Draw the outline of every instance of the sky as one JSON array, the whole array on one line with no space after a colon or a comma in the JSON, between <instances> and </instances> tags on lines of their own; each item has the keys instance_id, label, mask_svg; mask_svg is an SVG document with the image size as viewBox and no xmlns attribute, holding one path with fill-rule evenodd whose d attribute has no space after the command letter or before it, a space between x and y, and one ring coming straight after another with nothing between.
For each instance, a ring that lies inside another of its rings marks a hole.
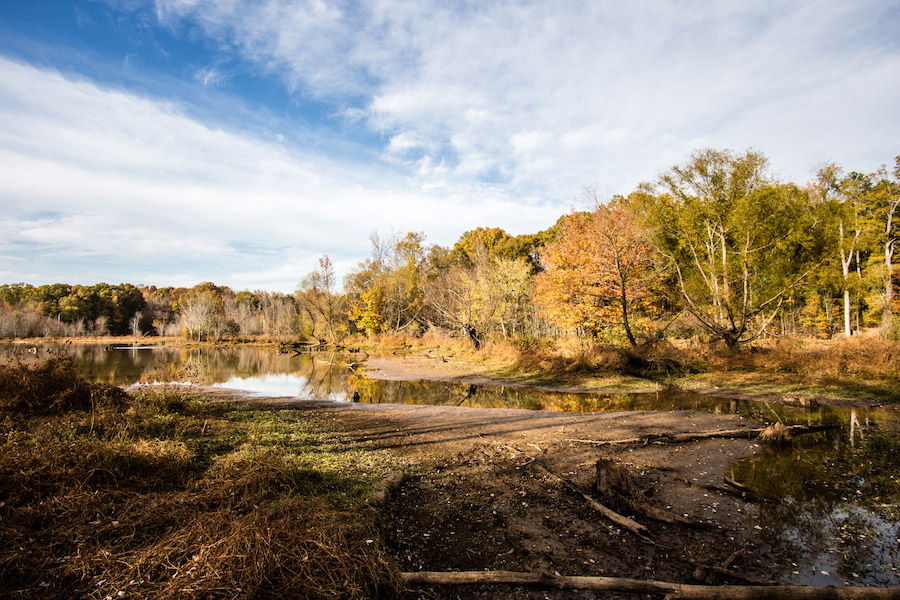
<instances>
[{"instance_id":1,"label":"sky","mask_svg":"<svg viewBox=\"0 0 900 600\"><path fill-rule=\"evenodd\" d=\"M370 236L422 232L428 243L450 246L468 229L497 226L514 235L544 230L569 211L585 208L582 190L594 185L603 197L629 193L703 148L761 151L769 157L773 176L803 184L827 161L851 171L871 172L900 153L900 3L895 0L510 1L140 0L1 0L0 5L0 283L121 283L190 286L206 280L238 290L292 291L326 254L342 277L370 254Z\"/></svg>"}]
</instances>

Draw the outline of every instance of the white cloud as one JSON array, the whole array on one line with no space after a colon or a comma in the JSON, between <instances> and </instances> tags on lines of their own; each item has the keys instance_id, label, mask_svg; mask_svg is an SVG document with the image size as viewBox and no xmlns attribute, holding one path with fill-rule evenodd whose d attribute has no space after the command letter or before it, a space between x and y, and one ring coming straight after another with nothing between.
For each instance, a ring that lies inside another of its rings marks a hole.
<instances>
[{"instance_id":1,"label":"white cloud","mask_svg":"<svg viewBox=\"0 0 900 600\"><path fill-rule=\"evenodd\" d=\"M490 222L527 232L552 224L557 211L545 206L515 206L485 201L487 191L453 184L439 195L428 194L417 181L392 170L388 164L370 165L324 158L280 143L217 128L189 118L178 105L145 98L0 58L0 206L5 250L34 261L73 268L90 263L92 273L108 268L108 277L166 285L171 280L149 281L150 276L194 274L195 280L214 279L232 286L292 290L301 277L315 267L317 257L327 253L345 269L369 253L368 235L374 230L423 231L432 241L450 244L465 230Z\"/></svg>"},{"instance_id":2,"label":"white cloud","mask_svg":"<svg viewBox=\"0 0 900 600\"><path fill-rule=\"evenodd\" d=\"M433 241L450 245L467 228L498 225L516 234L546 228L575 201L582 186L597 183L605 194L626 193L703 146L762 149L782 176L800 181L821 161L834 160L849 169L870 170L897 155L900 52L895 39L900 13L889 0L797 2L558 2L497 0L451 3L384 1L343 2L269 0L157 0L157 18L176 33L217 45L228 68L242 60L278 79L301 100L313 97L334 121L299 135L251 134L189 116L190 106L100 86L89 80L0 59L0 194L2 253L53 263L52 253L91 257L102 266L138 270L149 275L210 279L241 287L291 289L324 252L345 269L367 253L369 232L422 231ZM197 69L196 81L211 88L222 82L220 70ZM378 146L374 150L347 139L363 125Z\"/></svg>"},{"instance_id":3,"label":"white cloud","mask_svg":"<svg viewBox=\"0 0 900 600\"><path fill-rule=\"evenodd\" d=\"M621 193L685 158L699 144L762 149L786 176L801 179L826 156L859 169L875 168L871 161L890 160L900 126L889 103L900 92L895 35L900 17L892 2L692 2L514 2L412 3L389 0L323 5L315 2L161 2L168 17L194 24L224 45L234 44L244 56L282 74L289 85L322 98L366 96L370 127L388 134L387 152L396 154L399 143L413 138L419 146L452 149L452 154L430 158L450 170L448 177L466 180L500 179L513 190L528 190L558 202L584 183L600 180ZM419 156L409 156L410 165L421 166ZM440 178L424 185L443 185Z\"/></svg>"}]
</instances>

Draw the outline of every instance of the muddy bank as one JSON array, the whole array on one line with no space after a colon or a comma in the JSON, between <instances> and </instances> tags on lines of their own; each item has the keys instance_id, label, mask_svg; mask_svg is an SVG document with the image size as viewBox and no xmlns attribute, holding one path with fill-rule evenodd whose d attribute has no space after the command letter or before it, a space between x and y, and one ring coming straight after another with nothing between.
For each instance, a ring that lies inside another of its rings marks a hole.
<instances>
[{"instance_id":1,"label":"muddy bank","mask_svg":"<svg viewBox=\"0 0 900 600\"><path fill-rule=\"evenodd\" d=\"M693 583L708 581L740 583L743 579L714 574L718 568L752 579L777 579L778 570L751 524L757 507L751 502L702 487L721 484L730 464L758 452L759 444L749 439L722 439L670 445L596 447L571 440L613 440L651 435L731 429L752 426L740 417L683 411L669 412L561 413L542 411L424 406L308 403L286 398L259 400L273 407L305 407L341 433L345 448L389 453L405 475L384 506L384 538L402 571L501 570L626 577ZM649 529L645 538L634 535L598 515L581 496L546 474L545 469L592 494L596 460L609 457L628 468L651 504L688 520L693 525L664 523L629 513ZM411 593L412 598L572 598L572 593L521 588L468 586L463 588L437 587ZM599 594L592 597L629 597Z\"/></svg>"}]
</instances>

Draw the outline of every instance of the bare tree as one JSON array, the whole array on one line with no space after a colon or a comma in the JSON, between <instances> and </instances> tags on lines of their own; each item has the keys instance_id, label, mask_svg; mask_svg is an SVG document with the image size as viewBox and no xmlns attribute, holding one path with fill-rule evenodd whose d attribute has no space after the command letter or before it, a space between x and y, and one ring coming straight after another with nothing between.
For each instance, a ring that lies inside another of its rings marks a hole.
<instances>
[{"instance_id":1,"label":"bare tree","mask_svg":"<svg viewBox=\"0 0 900 600\"><path fill-rule=\"evenodd\" d=\"M325 328L332 342L337 342L336 331L337 325L343 318L345 303L344 296L337 293L333 266L329 257L325 255L319 259L319 265L318 269L308 274L301 283L296 293L297 300L301 308L309 317L312 323L314 335L319 323Z\"/></svg>"},{"instance_id":2,"label":"bare tree","mask_svg":"<svg viewBox=\"0 0 900 600\"><path fill-rule=\"evenodd\" d=\"M142 311L136 311L130 320L130 328L131 332L134 336L139 337L143 335L140 326L141 320L143 317Z\"/></svg>"}]
</instances>

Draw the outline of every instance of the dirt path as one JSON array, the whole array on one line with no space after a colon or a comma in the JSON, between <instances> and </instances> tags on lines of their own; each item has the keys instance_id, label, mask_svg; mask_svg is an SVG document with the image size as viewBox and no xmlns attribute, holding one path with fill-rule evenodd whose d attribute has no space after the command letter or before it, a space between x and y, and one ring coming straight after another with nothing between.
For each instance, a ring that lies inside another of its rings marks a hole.
<instances>
[{"instance_id":1,"label":"dirt path","mask_svg":"<svg viewBox=\"0 0 900 600\"><path fill-rule=\"evenodd\" d=\"M576 439L611 440L651 434L716 430L750 426L739 417L693 412L558 413L509 409L478 409L461 407L318 403L310 410L342 433L348 447L391 453L402 466L406 478L385 506L384 534L403 571L496 569L581 575L606 575L693 583L703 579L697 568L722 566L732 554L744 549L729 567L747 576L768 579L775 575L765 551L753 537L753 504L687 483L720 483L730 463L753 454L759 446L749 440L711 440L675 445L622 446L599 448L567 440ZM590 492L598 457L611 457L630 467L654 504L697 522L700 526L668 525L637 517L650 531L651 544L609 523L592 510L582 498L536 470L537 463ZM467 588L434 588L413 593L413 598L579 598L628 596L579 595L567 592L475 586ZM311 406L295 400L270 398L269 404L288 407Z\"/></svg>"}]
</instances>

